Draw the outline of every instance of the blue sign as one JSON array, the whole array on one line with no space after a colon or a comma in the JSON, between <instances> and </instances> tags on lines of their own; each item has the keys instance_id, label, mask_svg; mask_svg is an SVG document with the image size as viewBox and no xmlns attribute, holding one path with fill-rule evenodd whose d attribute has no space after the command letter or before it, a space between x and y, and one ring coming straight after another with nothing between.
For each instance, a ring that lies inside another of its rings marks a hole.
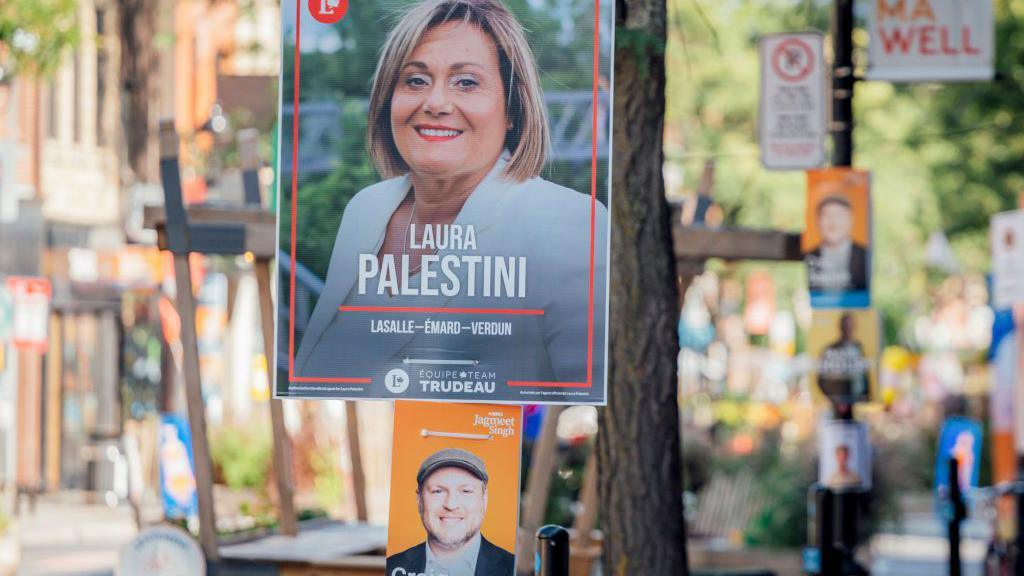
<instances>
[{"instance_id":1,"label":"blue sign","mask_svg":"<svg viewBox=\"0 0 1024 576\"><path fill-rule=\"evenodd\" d=\"M191 435L186 417L180 414L166 413L160 415L159 444L159 465L160 491L166 519L186 519L198 515L198 506Z\"/></svg>"},{"instance_id":2,"label":"blue sign","mask_svg":"<svg viewBox=\"0 0 1024 576\"><path fill-rule=\"evenodd\" d=\"M811 574L820 574L821 570L821 556L819 548L809 547L804 547L802 555L803 572Z\"/></svg>"},{"instance_id":3,"label":"blue sign","mask_svg":"<svg viewBox=\"0 0 1024 576\"><path fill-rule=\"evenodd\" d=\"M949 459L956 458L959 463L959 483L962 493L966 495L973 489L978 487L982 445L982 428L977 422L963 417L952 417L947 419L943 426L940 438L935 473L935 488L937 494L947 493L950 485L949 471Z\"/></svg>"}]
</instances>

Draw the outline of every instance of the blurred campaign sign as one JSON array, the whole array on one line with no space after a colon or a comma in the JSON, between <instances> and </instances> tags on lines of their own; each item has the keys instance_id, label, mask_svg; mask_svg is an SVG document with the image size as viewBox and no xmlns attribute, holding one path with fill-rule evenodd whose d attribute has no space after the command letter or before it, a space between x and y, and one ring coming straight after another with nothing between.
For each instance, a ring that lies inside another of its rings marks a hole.
<instances>
[{"instance_id":1,"label":"blurred campaign sign","mask_svg":"<svg viewBox=\"0 0 1024 576\"><path fill-rule=\"evenodd\" d=\"M744 321L747 332L752 335L767 335L770 331L776 310L774 281L770 273L763 271L754 271L746 278L746 301L744 311Z\"/></svg>"},{"instance_id":2,"label":"blurred campaign sign","mask_svg":"<svg viewBox=\"0 0 1024 576\"><path fill-rule=\"evenodd\" d=\"M10 292L5 285L0 284L0 344L6 343L10 338L13 325L13 304L10 296Z\"/></svg>"},{"instance_id":3,"label":"blurred campaign sign","mask_svg":"<svg viewBox=\"0 0 1024 576\"><path fill-rule=\"evenodd\" d=\"M938 494L949 489L951 480L949 476L949 460L954 457L959 463L958 481L961 491L965 494L978 487L982 445L982 427L976 422L967 418L956 416L947 419L943 425L939 441L935 472L935 487Z\"/></svg>"},{"instance_id":4,"label":"blurred campaign sign","mask_svg":"<svg viewBox=\"0 0 1024 576\"><path fill-rule=\"evenodd\" d=\"M993 275L993 306L998 309L1012 307L1014 304L1024 302L1024 209L996 214L992 216L990 225Z\"/></svg>"},{"instance_id":5,"label":"blurred campaign sign","mask_svg":"<svg viewBox=\"0 0 1024 576\"><path fill-rule=\"evenodd\" d=\"M49 279L42 277L11 276L7 278L7 288L10 293L13 307L13 316L11 340L15 347L45 352L47 345L47 333L50 302L52 291Z\"/></svg>"},{"instance_id":6,"label":"blurred campaign sign","mask_svg":"<svg viewBox=\"0 0 1024 576\"><path fill-rule=\"evenodd\" d=\"M867 27L870 38L868 48L869 65L867 79L898 82L949 81L971 81L992 79L994 72L994 24L992 0L872 0L868 5Z\"/></svg>"},{"instance_id":7,"label":"blurred campaign sign","mask_svg":"<svg viewBox=\"0 0 1024 576\"><path fill-rule=\"evenodd\" d=\"M759 130L762 164L769 170L805 169L821 166L824 161L825 122L826 110L823 49L823 35L814 32L766 36L760 40L761 88Z\"/></svg>"},{"instance_id":8,"label":"blurred campaign sign","mask_svg":"<svg viewBox=\"0 0 1024 576\"><path fill-rule=\"evenodd\" d=\"M989 406L990 414L991 452L993 483L1013 480L1016 476L1017 466L1016 446L1024 446L1024 429L1021 418L1015 418L1015 405L1022 405L1019 396L1024 396L1024 387L1017 387L1017 338L1012 310L995 310L990 348L988 356L990 381Z\"/></svg>"},{"instance_id":9,"label":"blurred campaign sign","mask_svg":"<svg viewBox=\"0 0 1024 576\"><path fill-rule=\"evenodd\" d=\"M801 246L807 271L812 308L865 308L870 306L872 225L871 221L870 172L846 168L831 168L807 171L807 193L805 227L801 240Z\"/></svg>"},{"instance_id":10,"label":"blurred campaign sign","mask_svg":"<svg viewBox=\"0 0 1024 576\"><path fill-rule=\"evenodd\" d=\"M195 539L187 532L179 527L168 525L159 525L142 530L135 538L121 549L117 571L118 576L204 576L206 572L206 564L200 548Z\"/></svg>"},{"instance_id":11,"label":"blurred campaign sign","mask_svg":"<svg viewBox=\"0 0 1024 576\"><path fill-rule=\"evenodd\" d=\"M819 459L819 483L835 491L853 491L870 490L872 483L871 473L872 465L872 454L866 425L857 421L829 420L822 423L820 432Z\"/></svg>"},{"instance_id":12,"label":"blurred campaign sign","mask_svg":"<svg viewBox=\"0 0 1024 576\"><path fill-rule=\"evenodd\" d=\"M877 360L879 353L880 329L876 311L871 309L859 310L815 310L808 336L807 353L814 359L815 369L812 375L812 387L833 402L839 404L851 404L873 399L877 379Z\"/></svg>"},{"instance_id":13,"label":"blurred campaign sign","mask_svg":"<svg viewBox=\"0 0 1024 576\"><path fill-rule=\"evenodd\" d=\"M478 404L444 404L421 402L397 401L395 406L387 553L387 574L486 574L490 576L514 576L520 490L522 409L518 406ZM449 562L461 567L463 563L476 567L475 571L458 569ZM434 546L445 545L445 554L437 555Z\"/></svg>"},{"instance_id":14,"label":"blurred campaign sign","mask_svg":"<svg viewBox=\"0 0 1024 576\"><path fill-rule=\"evenodd\" d=\"M159 466L160 488L165 516L169 519L187 519L198 514L198 506L191 436L186 417L180 414L166 413L160 415L159 446Z\"/></svg>"},{"instance_id":15,"label":"blurred campaign sign","mask_svg":"<svg viewBox=\"0 0 1024 576\"><path fill-rule=\"evenodd\" d=\"M18 213L18 197L15 190L17 182L16 175L16 158L17 146L15 142L8 140L0 140L0 222L11 222L17 219Z\"/></svg>"}]
</instances>

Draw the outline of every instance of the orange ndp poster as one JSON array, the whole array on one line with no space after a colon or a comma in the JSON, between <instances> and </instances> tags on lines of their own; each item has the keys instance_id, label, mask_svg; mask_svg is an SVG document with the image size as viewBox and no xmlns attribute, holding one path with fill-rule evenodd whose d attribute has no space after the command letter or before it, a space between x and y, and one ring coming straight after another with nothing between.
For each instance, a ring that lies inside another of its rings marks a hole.
<instances>
[{"instance_id":1,"label":"orange ndp poster","mask_svg":"<svg viewBox=\"0 0 1024 576\"><path fill-rule=\"evenodd\" d=\"M427 574L454 576L468 575L512 576L514 572L519 503L522 411L519 406L476 404L444 404L396 401L386 572L387 576L416 576Z\"/></svg>"},{"instance_id":2,"label":"orange ndp poster","mask_svg":"<svg viewBox=\"0 0 1024 576\"><path fill-rule=\"evenodd\" d=\"M870 173L845 167L807 171L807 197L805 231L800 242L806 265L812 308L865 308L870 306L871 264L871 230Z\"/></svg>"}]
</instances>

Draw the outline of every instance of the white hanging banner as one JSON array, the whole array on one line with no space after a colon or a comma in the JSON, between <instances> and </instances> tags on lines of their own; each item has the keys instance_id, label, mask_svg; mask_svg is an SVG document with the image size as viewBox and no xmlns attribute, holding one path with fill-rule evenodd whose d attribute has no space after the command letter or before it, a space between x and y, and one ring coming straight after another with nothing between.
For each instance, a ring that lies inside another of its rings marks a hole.
<instances>
[{"instance_id":1,"label":"white hanging banner","mask_svg":"<svg viewBox=\"0 0 1024 576\"><path fill-rule=\"evenodd\" d=\"M868 2L869 62L867 79L897 82L958 81L990 80L994 74L994 23L992 0L873 0Z\"/></svg>"},{"instance_id":2,"label":"white hanging banner","mask_svg":"<svg viewBox=\"0 0 1024 576\"><path fill-rule=\"evenodd\" d=\"M760 45L761 85L759 132L762 164L768 170L793 170L819 167L824 163L825 119L826 113L823 50L823 36L817 32L774 35L762 38Z\"/></svg>"}]
</instances>

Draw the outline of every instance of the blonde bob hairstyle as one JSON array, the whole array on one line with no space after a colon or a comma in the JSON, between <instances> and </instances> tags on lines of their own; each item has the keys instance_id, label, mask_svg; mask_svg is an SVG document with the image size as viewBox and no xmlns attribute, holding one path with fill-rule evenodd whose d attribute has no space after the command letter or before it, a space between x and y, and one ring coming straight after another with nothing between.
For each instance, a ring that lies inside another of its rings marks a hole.
<instances>
[{"instance_id":1,"label":"blonde bob hairstyle","mask_svg":"<svg viewBox=\"0 0 1024 576\"><path fill-rule=\"evenodd\" d=\"M405 11L386 39L374 76L368 114L367 147L376 167L385 179L406 174L410 169L396 147L391 127L391 102L402 68L425 34L431 29L442 24L461 21L476 26L491 37L496 46L505 90L507 120L512 126L507 132L504 145L512 154L504 170L506 178L519 182L538 176L545 162L550 145L547 118L534 57L520 24L500 0L424 0Z\"/></svg>"}]
</instances>

